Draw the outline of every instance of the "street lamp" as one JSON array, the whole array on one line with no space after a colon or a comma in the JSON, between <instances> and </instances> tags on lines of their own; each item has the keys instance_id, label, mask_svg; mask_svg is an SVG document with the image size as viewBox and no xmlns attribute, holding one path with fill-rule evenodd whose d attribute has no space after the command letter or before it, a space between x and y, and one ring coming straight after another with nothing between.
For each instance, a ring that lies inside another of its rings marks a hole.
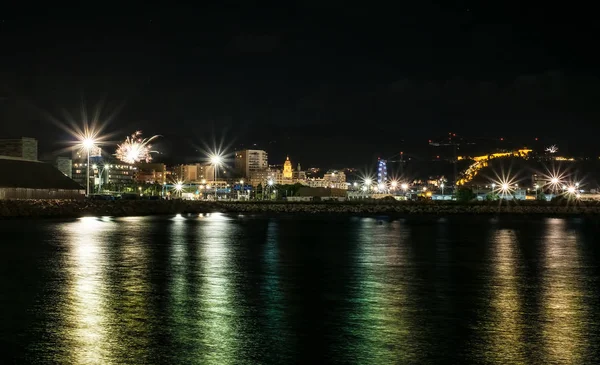
<instances>
[{"instance_id":1,"label":"street lamp","mask_svg":"<svg viewBox=\"0 0 600 365\"><path fill-rule=\"evenodd\" d=\"M178 192L180 197L181 197L181 193L183 189L183 183L180 181L178 181L175 185L174 187L176 192Z\"/></svg>"},{"instance_id":2,"label":"street lamp","mask_svg":"<svg viewBox=\"0 0 600 365\"><path fill-rule=\"evenodd\" d=\"M444 187L445 187L444 183L441 183L440 186L442 190L442 196L444 196Z\"/></svg>"},{"instance_id":3,"label":"street lamp","mask_svg":"<svg viewBox=\"0 0 600 365\"><path fill-rule=\"evenodd\" d=\"M214 172L215 192L215 200L217 200L217 177L218 167L222 164L223 160L223 157L217 154L210 156L210 161L214 168Z\"/></svg>"},{"instance_id":4,"label":"street lamp","mask_svg":"<svg viewBox=\"0 0 600 365\"><path fill-rule=\"evenodd\" d=\"M273 184L274 186L274 181L271 179L269 179L267 183L268 183L269 189L269 195L271 195L272 189Z\"/></svg>"},{"instance_id":5,"label":"street lamp","mask_svg":"<svg viewBox=\"0 0 600 365\"><path fill-rule=\"evenodd\" d=\"M86 150L87 155L86 176L86 196L89 196L89 181L90 159L90 154L91 150L95 145L95 140L91 138L87 137L88 138L84 138L80 141L81 147L85 150Z\"/></svg>"}]
</instances>

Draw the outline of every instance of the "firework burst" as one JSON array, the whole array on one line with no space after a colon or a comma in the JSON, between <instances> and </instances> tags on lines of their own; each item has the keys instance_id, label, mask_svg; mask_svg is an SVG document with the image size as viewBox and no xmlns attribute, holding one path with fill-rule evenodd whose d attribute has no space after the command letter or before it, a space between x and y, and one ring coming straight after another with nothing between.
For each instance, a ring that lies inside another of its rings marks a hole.
<instances>
[{"instance_id":1,"label":"firework burst","mask_svg":"<svg viewBox=\"0 0 600 365\"><path fill-rule=\"evenodd\" d=\"M116 158L126 163L133 164L139 162L150 162L152 158L151 154L157 152L152 150L150 142L159 137L157 135L150 138L142 138L141 135L142 135L141 131L137 131L129 137L127 137L125 141L117 146L116 154Z\"/></svg>"}]
</instances>

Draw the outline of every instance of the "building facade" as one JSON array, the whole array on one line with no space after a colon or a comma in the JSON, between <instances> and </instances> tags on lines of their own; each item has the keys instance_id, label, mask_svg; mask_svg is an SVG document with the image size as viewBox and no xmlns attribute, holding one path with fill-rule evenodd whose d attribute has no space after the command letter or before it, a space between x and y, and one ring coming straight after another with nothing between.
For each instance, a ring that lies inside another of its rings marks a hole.
<instances>
[{"instance_id":1,"label":"building facade","mask_svg":"<svg viewBox=\"0 0 600 365\"><path fill-rule=\"evenodd\" d=\"M162 163L140 163L136 165L137 169L137 173L135 177L136 182L141 183L146 183L155 184L153 183L164 184L167 180L167 172L166 165Z\"/></svg>"},{"instance_id":2,"label":"building facade","mask_svg":"<svg viewBox=\"0 0 600 365\"><path fill-rule=\"evenodd\" d=\"M262 150L248 150L235 151L235 160L234 164L235 168L235 172L238 177L242 177L244 178L251 179L251 175L268 169L268 155L266 151Z\"/></svg>"},{"instance_id":3,"label":"building facade","mask_svg":"<svg viewBox=\"0 0 600 365\"><path fill-rule=\"evenodd\" d=\"M183 165L184 164L175 166L174 171L175 179L179 181L188 182L194 182L198 181L199 176L198 171L198 164L189 164Z\"/></svg>"},{"instance_id":4,"label":"building facade","mask_svg":"<svg viewBox=\"0 0 600 365\"><path fill-rule=\"evenodd\" d=\"M285 163L284 161L283 170L283 178L291 180L293 177L293 171L292 164L289 158L289 156L287 156Z\"/></svg>"},{"instance_id":5,"label":"building facade","mask_svg":"<svg viewBox=\"0 0 600 365\"><path fill-rule=\"evenodd\" d=\"M23 137L19 139L0 139L0 156L4 156L25 159L25 160L38 161L38 143L36 139L27 137Z\"/></svg>"},{"instance_id":6,"label":"building facade","mask_svg":"<svg viewBox=\"0 0 600 365\"><path fill-rule=\"evenodd\" d=\"M346 176L344 172L335 170L330 170L325 174L323 178L311 178L306 180L306 184L310 187L319 188L330 188L348 190L348 185L346 182Z\"/></svg>"},{"instance_id":7,"label":"building facade","mask_svg":"<svg viewBox=\"0 0 600 365\"><path fill-rule=\"evenodd\" d=\"M134 166L120 161L102 160L95 159L91 164L89 173L90 181L90 189L92 192L101 189L102 185L111 184L115 190L119 191L125 187L134 185L137 168ZM87 165L87 161L78 161L73 163L72 172L72 179L81 185L86 187Z\"/></svg>"}]
</instances>

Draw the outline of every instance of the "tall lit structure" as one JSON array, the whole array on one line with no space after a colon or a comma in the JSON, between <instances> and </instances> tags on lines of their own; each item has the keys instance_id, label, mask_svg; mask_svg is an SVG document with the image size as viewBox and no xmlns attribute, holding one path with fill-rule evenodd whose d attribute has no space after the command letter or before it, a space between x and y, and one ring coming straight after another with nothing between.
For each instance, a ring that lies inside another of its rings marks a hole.
<instances>
[{"instance_id":1,"label":"tall lit structure","mask_svg":"<svg viewBox=\"0 0 600 365\"><path fill-rule=\"evenodd\" d=\"M386 160L378 159L378 166L377 183L380 184L384 184L387 182L388 178L387 166L387 162Z\"/></svg>"},{"instance_id":2,"label":"tall lit structure","mask_svg":"<svg viewBox=\"0 0 600 365\"><path fill-rule=\"evenodd\" d=\"M288 155L288 158L287 156L286 160L283 167L283 178L286 179L292 179L293 175L292 163L291 162Z\"/></svg>"},{"instance_id":3,"label":"tall lit structure","mask_svg":"<svg viewBox=\"0 0 600 365\"><path fill-rule=\"evenodd\" d=\"M262 150L248 150L235 151L235 168L236 174L242 177L249 178L255 173L265 171L268 169L268 155L266 151Z\"/></svg>"}]
</instances>

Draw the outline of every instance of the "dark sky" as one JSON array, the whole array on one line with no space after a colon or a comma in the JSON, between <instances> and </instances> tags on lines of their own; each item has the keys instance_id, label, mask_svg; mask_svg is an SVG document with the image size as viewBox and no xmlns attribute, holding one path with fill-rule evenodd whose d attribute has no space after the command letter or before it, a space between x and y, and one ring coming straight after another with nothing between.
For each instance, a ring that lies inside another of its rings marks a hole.
<instances>
[{"instance_id":1,"label":"dark sky","mask_svg":"<svg viewBox=\"0 0 600 365\"><path fill-rule=\"evenodd\" d=\"M301 5L258 6L254 1L239 5L204 7L102 6L75 7L20 11L4 8L0 12L0 136L37 136L44 151L56 151L68 136L48 120L46 112L61 119L63 108L76 116L83 102L90 111L102 100L104 115L120 110L107 129L123 137L137 129L164 136L159 144L167 161L193 159L195 146L222 140L232 148L255 143L269 151L273 164L289 155L304 165L362 165L378 156L389 156L401 150L426 149L428 140L452 131L464 136L513 139L526 142L538 137L572 152L597 152L595 140L600 129L597 27L590 11L564 6L527 8L501 2L461 2L445 7L419 2L419 6L408 6L401 2L389 7L347 5L340 1L306 1Z\"/></svg>"}]
</instances>

